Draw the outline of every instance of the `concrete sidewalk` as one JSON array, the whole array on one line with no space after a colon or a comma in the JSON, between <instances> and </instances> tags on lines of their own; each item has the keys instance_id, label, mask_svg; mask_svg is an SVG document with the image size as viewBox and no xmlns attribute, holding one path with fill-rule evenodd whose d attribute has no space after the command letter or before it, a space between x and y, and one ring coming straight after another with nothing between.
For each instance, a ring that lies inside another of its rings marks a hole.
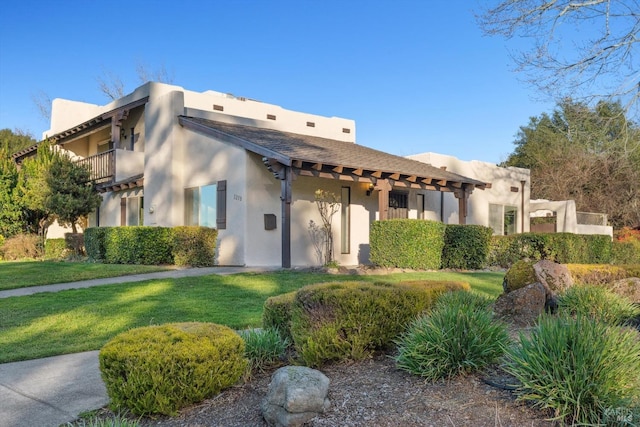
<instances>
[{"instance_id":1,"label":"concrete sidewalk","mask_svg":"<svg viewBox=\"0 0 640 427\"><path fill-rule=\"evenodd\" d=\"M106 390L100 375L98 359L98 351L87 352L12 363L0 364L0 425L4 427L55 427L74 420L80 413L105 406L109 401Z\"/></svg>"},{"instance_id":2,"label":"concrete sidewalk","mask_svg":"<svg viewBox=\"0 0 640 427\"><path fill-rule=\"evenodd\" d=\"M0 364L0 427L56 427L76 419L80 413L103 407L109 400L99 372L98 351L87 352L12 363ZM49 292L118 283L128 283L153 279L190 277L214 274L227 275L248 272L264 272L281 270L276 268L213 267L183 269L137 275L42 286L5 291L0 292L0 298L29 295L41 292Z\"/></svg>"},{"instance_id":3,"label":"concrete sidewalk","mask_svg":"<svg viewBox=\"0 0 640 427\"><path fill-rule=\"evenodd\" d=\"M209 275L215 274L220 275L226 275L251 272L263 272L278 271L282 268L270 267L209 267L205 268L187 268L134 275L105 278L66 283L55 284L22 288L0 291L0 298L6 298L16 296L22 296L45 292L55 292L68 289L86 288L90 287L110 284L127 283L156 279L189 277Z\"/></svg>"}]
</instances>

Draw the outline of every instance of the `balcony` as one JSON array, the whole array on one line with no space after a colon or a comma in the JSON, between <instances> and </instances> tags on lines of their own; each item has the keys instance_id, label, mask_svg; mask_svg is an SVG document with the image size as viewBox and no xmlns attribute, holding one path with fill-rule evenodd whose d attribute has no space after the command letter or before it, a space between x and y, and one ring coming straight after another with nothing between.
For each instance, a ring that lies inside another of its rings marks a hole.
<instances>
[{"instance_id":1,"label":"balcony","mask_svg":"<svg viewBox=\"0 0 640 427\"><path fill-rule=\"evenodd\" d=\"M118 149L113 149L77 161L78 164L87 165L90 171L90 180L97 184L107 184L122 181L134 176L144 174L144 153Z\"/></svg>"}]
</instances>

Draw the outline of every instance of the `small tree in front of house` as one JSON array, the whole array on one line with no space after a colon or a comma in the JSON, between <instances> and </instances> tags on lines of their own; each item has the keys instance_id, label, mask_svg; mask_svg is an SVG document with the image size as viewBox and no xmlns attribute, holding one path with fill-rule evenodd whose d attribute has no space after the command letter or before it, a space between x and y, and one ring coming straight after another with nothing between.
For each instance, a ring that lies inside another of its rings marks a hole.
<instances>
[{"instance_id":1,"label":"small tree in front of house","mask_svg":"<svg viewBox=\"0 0 640 427\"><path fill-rule=\"evenodd\" d=\"M62 153L56 153L51 162L46 179L49 192L45 200L45 207L54 214L62 225L71 226L73 233L77 233L77 225L80 219L86 216L96 208L101 200L101 198L90 181L90 173L87 167L77 164L66 155Z\"/></svg>"},{"instance_id":2,"label":"small tree in front of house","mask_svg":"<svg viewBox=\"0 0 640 427\"><path fill-rule=\"evenodd\" d=\"M314 192L314 197L321 219L322 224L317 224L311 220L309 226L309 231L317 253L320 260L324 261L324 265L330 264L334 260L333 255L333 238L332 223L333 217L340 208L340 198L332 192L319 189Z\"/></svg>"}]
</instances>

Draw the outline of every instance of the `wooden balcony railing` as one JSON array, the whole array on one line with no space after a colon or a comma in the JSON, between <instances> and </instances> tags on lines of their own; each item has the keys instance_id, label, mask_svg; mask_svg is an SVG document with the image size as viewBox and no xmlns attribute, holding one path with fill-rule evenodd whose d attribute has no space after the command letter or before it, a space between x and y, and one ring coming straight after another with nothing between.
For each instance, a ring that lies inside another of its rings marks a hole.
<instances>
[{"instance_id":1,"label":"wooden balcony railing","mask_svg":"<svg viewBox=\"0 0 640 427\"><path fill-rule=\"evenodd\" d=\"M78 160L77 163L83 165L88 165L90 172L90 180L96 183L102 183L112 181L115 176L115 149L111 150L82 159Z\"/></svg>"}]
</instances>

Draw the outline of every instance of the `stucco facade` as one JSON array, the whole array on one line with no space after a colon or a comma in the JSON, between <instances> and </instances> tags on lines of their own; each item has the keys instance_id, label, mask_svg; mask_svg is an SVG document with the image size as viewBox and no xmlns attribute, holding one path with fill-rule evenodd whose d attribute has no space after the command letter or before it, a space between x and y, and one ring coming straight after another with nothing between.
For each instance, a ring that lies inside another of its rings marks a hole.
<instances>
[{"instance_id":1,"label":"stucco facade","mask_svg":"<svg viewBox=\"0 0 640 427\"><path fill-rule=\"evenodd\" d=\"M493 227L495 234L506 234L528 232L530 228L530 170L512 167L500 167L492 163L477 161L463 161L452 156L434 153L425 153L408 156L411 158L482 181L489 184L484 191L474 191L469 197L469 205L466 223ZM431 193L428 200L429 212L429 218L447 223L456 223L457 204L451 194L441 193L437 194ZM509 228L509 224L505 224L505 215L512 215L516 222Z\"/></svg>"},{"instance_id":2,"label":"stucco facade","mask_svg":"<svg viewBox=\"0 0 640 427\"><path fill-rule=\"evenodd\" d=\"M530 178L528 169L502 168L483 162L464 162L450 156L428 153L402 158L356 144L356 126L354 120L320 116L288 110L278 106L214 91L194 92L173 85L147 83L125 97L102 106L57 99L53 104L51 128L45 134L90 166L102 195L102 205L89 218L89 226L124 226L131 225L170 226L197 224L218 227L219 237L216 261L219 265L282 266L319 266L324 262L311 232L310 223L321 224L314 196L318 189L338 195L339 209L333 217L334 259L344 266L369 263L369 225L376 220L397 217L438 220L448 224L464 223L492 226L497 235L529 231Z\"/></svg>"}]
</instances>

